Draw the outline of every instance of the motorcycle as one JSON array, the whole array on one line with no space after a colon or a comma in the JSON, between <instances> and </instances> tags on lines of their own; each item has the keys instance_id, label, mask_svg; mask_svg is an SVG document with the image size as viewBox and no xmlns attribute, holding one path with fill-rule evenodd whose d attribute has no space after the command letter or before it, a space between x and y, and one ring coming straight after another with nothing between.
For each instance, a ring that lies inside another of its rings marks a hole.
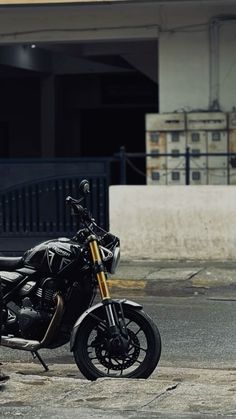
<instances>
[{"instance_id":1,"label":"motorcycle","mask_svg":"<svg viewBox=\"0 0 236 419\"><path fill-rule=\"evenodd\" d=\"M83 180L79 187L79 200L68 196L65 200L78 220L79 230L72 239L63 237L41 243L24 253L22 257L0 257L0 277L2 285L3 302L2 321L2 345L10 348L28 351L40 361L47 372L48 368L38 351L43 348L53 349L70 342L70 349L73 353L76 364L83 375L90 380L95 380L100 377L115 377L148 378L159 362L161 351L161 340L158 328L138 303L124 299L112 299L107 282L107 275L114 273L118 265L120 256L120 241L116 236L98 226L86 206L81 204L89 193L89 181ZM93 305L98 288L100 292L100 302Z\"/></svg>"}]
</instances>

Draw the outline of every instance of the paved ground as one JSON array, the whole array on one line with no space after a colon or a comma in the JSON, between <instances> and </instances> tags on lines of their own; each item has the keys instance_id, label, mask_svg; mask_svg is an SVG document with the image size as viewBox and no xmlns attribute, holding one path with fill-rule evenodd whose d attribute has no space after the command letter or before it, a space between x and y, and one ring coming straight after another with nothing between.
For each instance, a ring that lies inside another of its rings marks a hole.
<instances>
[{"instance_id":1,"label":"paved ground","mask_svg":"<svg viewBox=\"0 0 236 419\"><path fill-rule=\"evenodd\" d=\"M11 374L11 380L0 392L0 417L12 417L16 416L30 417L30 409L26 415L28 406L33 406L35 410L35 416L31 413L33 417L40 417L43 412L45 417L49 416L54 408L53 417L62 417L60 411L64 413L64 417L74 417L75 411L79 417L89 417L104 418L109 416L115 418L155 418L164 415L178 417L203 417L207 415L236 416L236 372L227 370L190 369L161 367L156 377L146 380L100 379L95 382L90 382L86 380L72 378L74 367L69 365L57 365L51 366L51 373L38 373L38 366L20 364L17 369L18 373L16 373L16 366L8 366L8 370ZM66 415L64 409L68 409Z\"/></svg>"},{"instance_id":2,"label":"paved ground","mask_svg":"<svg viewBox=\"0 0 236 419\"><path fill-rule=\"evenodd\" d=\"M115 293L122 294L126 292L133 295L138 294L144 295L175 296L182 296L205 295L228 298L236 297L236 261L194 261L188 260L184 261L180 260L175 261L171 260L159 261L138 260L136 261L125 261L121 263L118 270L111 278L109 282L112 289Z\"/></svg>"},{"instance_id":3,"label":"paved ground","mask_svg":"<svg viewBox=\"0 0 236 419\"><path fill-rule=\"evenodd\" d=\"M203 417L236 417L236 372L235 363L230 367L222 366L216 369L202 368L174 368L164 365L154 372L153 376L147 380L101 379L94 382L75 378L72 373L73 365L67 364L53 364L49 373L39 372L38 364L8 363L5 367L6 371L10 373L11 378L5 386L0 387L0 418L20 416L26 418L45 418L49 417L58 418L73 418L77 416L84 418L107 418L111 416L115 419L124 418L140 418L144 419L162 417L188 418ZM236 262L216 261L218 262L168 261L155 262L151 261L122 262L118 271L109 282L114 296L120 295L133 298L137 295L155 295L159 296L196 297L204 295L211 299L236 301ZM233 347L236 357L236 337Z\"/></svg>"}]
</instances>

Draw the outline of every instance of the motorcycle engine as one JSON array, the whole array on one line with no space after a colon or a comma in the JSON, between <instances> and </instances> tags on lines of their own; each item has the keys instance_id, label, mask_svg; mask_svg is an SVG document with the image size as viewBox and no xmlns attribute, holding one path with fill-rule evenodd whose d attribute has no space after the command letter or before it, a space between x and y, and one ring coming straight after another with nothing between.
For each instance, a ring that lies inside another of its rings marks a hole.
<instances>
[{"instance_id":1,"label":"motorcycle engine","mask_svg":"<svg viewBox=\"0 0 236 419\"><path fill-rule=\"evenodd\" d=\"M51 318L50 314L44 310L37 310L34 308L30 298L27 297L22 301L23 305L20 309L18 315L18 319L19 329L22 337L26 339L32 339L41 340L44 335Z\"/></svg>"},{"instance_id":2,"label":"motorcycle engine","mask_svg":"<svg viewBox=\"0 0 236 419\"><path fill-rule=\"evenodd\" d=\"M8 316L7 325L8 333L12 333L26 339L38 340L42 340L45 334L55 309L54 297L55 291L55 282L48 278L38 287L31 287L26 285L22 290L22 300L16 304L15 302L10 302L7 304L8 312ZM25 291L26 289L30 292L29 293Z\"/></svg>"}]
</instances>

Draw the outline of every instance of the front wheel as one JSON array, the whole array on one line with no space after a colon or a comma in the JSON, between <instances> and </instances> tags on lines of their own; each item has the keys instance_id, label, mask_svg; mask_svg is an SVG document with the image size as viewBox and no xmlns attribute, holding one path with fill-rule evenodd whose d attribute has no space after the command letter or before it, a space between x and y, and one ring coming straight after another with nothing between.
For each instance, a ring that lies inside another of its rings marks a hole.
<instances>
[{"instance_id":1,"label":"front wheel","mask_svg":"<svg viewBox=\"0 0 236 419\"><path fill-rule=\"evenodd\" d=\"M128 306L124 306L122 311L116 307L117 320L120 326L120 335L115 337L110 335L104 307L99 308L89 316L84 319L77 335L73 351L77 366L85 377L90 380L94 380L100 377L139 378L147 378L154 370L158 363L161 353L161 340L159 332L156 326L149 316L144 311L136 310ZM126 331L124 336L123 330ZM124 319L122 318L124 313Z\"/></svg>"}]
</instances>

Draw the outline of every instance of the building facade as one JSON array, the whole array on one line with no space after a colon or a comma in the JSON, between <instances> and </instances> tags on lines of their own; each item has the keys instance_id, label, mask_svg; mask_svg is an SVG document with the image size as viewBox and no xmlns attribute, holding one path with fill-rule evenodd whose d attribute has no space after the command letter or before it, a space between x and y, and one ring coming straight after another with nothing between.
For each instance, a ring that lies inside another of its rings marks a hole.
<instances>
[{"instance_id":1,"label":"building facade","mask_svg":"<svg viewBox=\"0 0 236 419\"><path fill-rule=\"evenodd\" d=\"M145 114L155 112L205 111L209 110L229 112L235 107L235 78L236 52L234 46L236 27L236 6L234 1L225 0L203 1L127 1L15 1L0 1L0 51L2 103L0 132L2 138L1 155L13 157L44 157L98 154L112 154L123 144L131 151L145 151Z\"/></svg>"},{"instance_id":2,"label":"building facade","mask_svg":"<svg viewBox=\"0 0 236 419\"><path fill-rule=\"evenodd\" d=\"M172 114L165 122L165 128L160 134L161 143L157 144L159 127L149 128L148 138L153 148L177 153L185 148L175 146L178 138L198 153L197 141L203 151L214 150L216 141L222 146L220 150L236 152L235 117L228 118L228 114L235 115L236 82L236 51L234 46L236 31L236 5L234 0L122 0L73 0L69 1L55 0L0 0L0 216L1 238L10 238L8 251L12 251L12 236L17 253L40 239L66 234L75 228L66 223L71 220L64 213L63 201L66 194L75 194L80 177L92 172L95 188L94 202L101 199L101 177L98 170L103 170L103 190L107 189L106 171L97 167L93 160L85 162L70 159L111 156L123 146L130 152L146 152L146 115L159 115ZM197 185L202 174L204 179L225 179L225 171L229 177L229 167L223 158L221 168L213 157L209 160L204 157L195 160L191 175ZM158 168L152 167L154 181L161 179L159 170L164 170L170 184L184 183L186 179L182 162L176 171L178 155L158 161ZM131 184L146 183L146 166L144 160L135 162L137 171L128 173ZM177 115L182 125L181 129L168 128L171 120L176 124ZM197 132L194 118L197 114L202 116L197 123L202 123ZM6 241L0 240L0 251L6 251ZM229 151L229 128L234 139ZM119 183L119 178L115 172L111 184ZM236 179L236 165L234 160L232 176ZM212 129L212 124L219 123L218 130ZM62 216L55 221L55 212ZM206 119L207 112L215 117ZM62 162L56 158L71 158ZM145 174L142 178L138 177L137 172Z\"/></svg>"}]
</instances>

